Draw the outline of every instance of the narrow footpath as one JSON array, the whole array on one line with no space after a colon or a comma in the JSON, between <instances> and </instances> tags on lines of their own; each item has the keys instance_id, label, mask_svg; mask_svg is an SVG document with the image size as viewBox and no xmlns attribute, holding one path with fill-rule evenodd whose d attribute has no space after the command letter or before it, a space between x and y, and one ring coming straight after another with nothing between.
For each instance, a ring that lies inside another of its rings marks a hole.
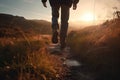
<instances>
[{"instance_id":1,"label":"narrow footpath","mask_svg":"<svg viewBox=\"0 0 120 80\"><path fill-rule=\"evenodd\" d=\"M86 65L84 65L78 61L72 58L71 54L73 53L70 52L70 48L68 46L65 50L61 51L59 45L60 44L50 44L47 48L50 53L54 55L58 55L61 59L62 61L63 59L63 65L67 66L68 67L70 71L68 73L65 77L64 80L96 80L95 77L96 79L96 74L91 70L93 69L91 69Z\"/></svg>"}]
</instances>

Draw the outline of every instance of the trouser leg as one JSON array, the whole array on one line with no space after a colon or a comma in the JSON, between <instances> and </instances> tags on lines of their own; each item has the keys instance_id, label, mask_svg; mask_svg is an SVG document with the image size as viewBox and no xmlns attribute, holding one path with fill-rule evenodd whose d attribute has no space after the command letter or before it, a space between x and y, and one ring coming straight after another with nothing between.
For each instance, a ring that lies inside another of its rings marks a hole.
<instances>
[{"instance_id":1,"label":"trouser leg","mask_svg":"<svg viewBox=\"0 0 120 80\"><path fill-rule=\"evenodd\" d=\"M58 20L59 16L59 12L60 6L55 6L53 7L52 8L52 30L58 30L59 28Z\"/></svg>"},{"instance_id":2,"label":"trouser leg","mask_svg":"<svg viewBox=\"0 0 120 80\"><path fill-rule=\"evenodd\" d=\"M57 6L52 7L52 43L56 43L54 44L58 43L58 32L59 26L58 22L59 14L59 10L60 6L59 5Z\"/></svg>"},{"instance_id":3,"label":"trouser leg","mask_svg":"<svg viewBox=\"0 0 120 80\"><path fill-rule=\"evenodd\" d=\"M67 35L68 27L69 14L70 8L67 6L62 5L61 8L61 23L60 36L60 42L64 44L65 43L65 39Z\"/></svg>"}]
</instances>

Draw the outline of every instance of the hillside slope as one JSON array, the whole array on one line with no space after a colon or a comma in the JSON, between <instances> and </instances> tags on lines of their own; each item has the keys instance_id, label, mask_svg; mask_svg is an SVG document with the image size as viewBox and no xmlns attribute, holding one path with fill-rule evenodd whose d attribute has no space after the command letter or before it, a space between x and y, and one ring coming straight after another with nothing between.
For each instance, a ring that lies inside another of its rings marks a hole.
<instances>
[{"instance_id":1,"label":"hillside slope","mask_svg":"<svg viewBox=\"0 0 120 80\"><path fill-rule=\"evenodd\" d=\"M8 32L12 34L13 34L17 33L16 28L18 30L19 29L25 32L26 33L31 34L29 33L34 34L32 33L37 34L51 34L51 26L50 28L51 24L52 23L42 20L28 20L23 17L10 15L11 14L0 14L0 31L3 31L1 32L0 33L2 34L6 34L7 36Z\"/></svg>"},{"instance_id":2,"label":"hillside slope","mask_svg":"<svg viewBox=\"0 0 120 80\"><path fill-rule=\"evenodd\" d=\"M119 66L120 68L120 19L118 19L114 20L108 21L102 24L97 26L93 26L82 29L78 31L71 32L68 37L68 43L70 47L73 54L74 58L78 60L84 64L86 64L90 66L97 72L99 79L96 80L119 80L119 75L120 71Z\"/></svg>"}]
</instances>

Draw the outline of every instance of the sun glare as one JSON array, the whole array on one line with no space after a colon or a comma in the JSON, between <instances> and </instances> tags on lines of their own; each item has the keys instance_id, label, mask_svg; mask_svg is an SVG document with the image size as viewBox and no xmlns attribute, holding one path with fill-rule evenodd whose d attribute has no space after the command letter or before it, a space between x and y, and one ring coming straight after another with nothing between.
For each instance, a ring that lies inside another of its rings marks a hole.
<instances>
[{"instance_id":1,"label":"sun glare","mask_svg":"<svg viewBox=\"0 0 120 80\"><path fill-rule=\"evenodd\" d=\"M91 13L86 13L82 15L81 19L82 21L91 22L94 20L94 15Z\"/></svg>"}]
</instances>

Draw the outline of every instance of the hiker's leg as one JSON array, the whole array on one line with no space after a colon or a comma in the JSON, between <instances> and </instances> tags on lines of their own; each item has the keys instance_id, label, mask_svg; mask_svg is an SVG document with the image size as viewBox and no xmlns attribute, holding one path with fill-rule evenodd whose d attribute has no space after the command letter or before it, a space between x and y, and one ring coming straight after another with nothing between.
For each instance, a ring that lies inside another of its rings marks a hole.
<instances>
[{"instance_id":1,"label":"hiker's leg","mask_svg":"<svg viewBox=\"0 0 120 80\"><path fill-rule=\"evenodd\" d=\"M57 31L59 28L58 20L59 16L59 10L60 6L59 5L57 6L52 7L52 43L56 43L54 44L58 43L58 31Z\"/></svg>"},{"instance_id":2,"label":"hiker's leg","mask_svg":"<svg viewBox=\"0 0 120 80\"><path fill-rule=\"evenodd\" d=\"M60 5L51 7L52 9L52 29L54 30L58 30L59 28L58 20L59 16L59 12L60 6L58 6Z\"/></svg>"},{"instance_id":3,"label":"hiker's leg","mask_svg":"<svg viewBox=\"0 0 120 80\"><path fill-rule=\"evenodd\" d=\"M64 48L66 45L66 41L65 40L67 36L68 27L69 13L70 9L69 6L62 5L61 8L61 24L60 37L61 48Z\"/></svg>"}]
</instances>

